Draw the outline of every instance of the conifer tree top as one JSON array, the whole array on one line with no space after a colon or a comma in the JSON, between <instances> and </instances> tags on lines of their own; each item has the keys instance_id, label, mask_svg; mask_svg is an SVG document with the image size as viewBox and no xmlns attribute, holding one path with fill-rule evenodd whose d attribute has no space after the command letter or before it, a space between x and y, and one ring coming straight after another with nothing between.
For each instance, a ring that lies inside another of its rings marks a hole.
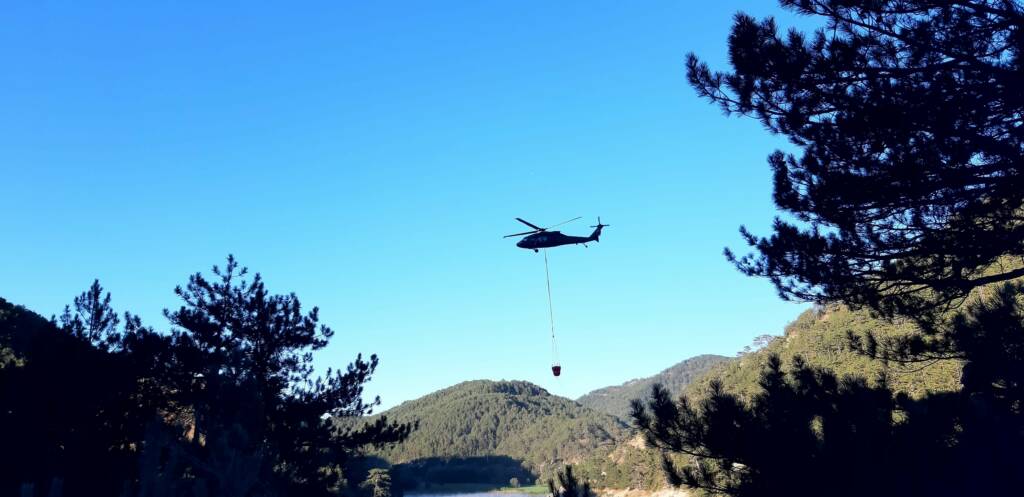
<instances>
[{"instance_id":1,"label":"conifer tree top","mask_svg":"<svg viewBox=\"0 0 1024 497\"><path fill-rule=\"evenodd\" d=\"M883 312L912 314L955 301L979 285L1024 276L1023 265L999 266L1007 257L1024 255L1024 69L1021 64L1024 18L1021 5L1013 1L891 1L862 2L784 0L784 8L825 19L825 26L809 36L795 31L780 35L773 19L758 20L739 13L728 41L732 72L713 72L692 53L688 60L688 79L700 95L720 104L724 111L758 118L770 131L784 135L801 150L797 155L777 151L768 158L774 173L774 201L788 216L775 221L772 235L761 237L740 229L755 252L742 258L725 251L744 273L770 278L783 298L820 301L838 300L872 307Z\"/></svg>"}]
</instances>

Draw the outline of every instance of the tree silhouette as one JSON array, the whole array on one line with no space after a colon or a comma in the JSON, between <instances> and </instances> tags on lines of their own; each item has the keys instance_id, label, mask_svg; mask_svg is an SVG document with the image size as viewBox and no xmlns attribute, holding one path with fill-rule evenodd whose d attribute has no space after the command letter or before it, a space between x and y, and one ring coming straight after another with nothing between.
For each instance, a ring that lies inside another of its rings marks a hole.
<instances>
[{"instance_id":1,"label":"tree silhouette","mask_svg":"<svg viewBox=\"0 0 1024 497\"><path fill-rule=\"evenodd\" d=\"M124 331L116 328L118 321L98 282L94 282L90 289L75 300L76 313L65 312L64 327L58 327L25 310L0 301L0 336L17 360L0 369L0 435L8 456L0 467L0 493L11 494L24 483L35 486L40 495L113 495L122 492L125 482L135 479L137 457L134 449L143 441L145 421L155 416L161 404L159 389L148 390L141 363L125 352L111 349ZM126 327L145 333L133 316Z\"/></svg>"},{"instance_id":2,"label":"tree silhouette","mask_svg":"<svg viewBox=\"0 0 1024 497\"><path fill-rule=\"evenodd\" d=\"M1024 95L1024 67L1022 63L1024 11L1018 2L1002 0L955 1L913 0L850 2L835 0L782 0L782 7L823 20L825 26L809 36L794 30L780 35L773 19L759 20L738 13L728 43L733 72L713 72L692 53L687 60L689 81L699 94L721 106L725 112L757 117L771 132L782 134L801 150L800 157L778 151L768 158L774 173L774 201L791 219L776 219L772 236L759 237L740 229L757 253L738 258L726 251L744 273L769 278L784 298L868 305L889 314L914 314L961 299L978 286L1024 276L1022 265L999 266L1000 258L1024 253Z\"/></svg>"},{"instance_id":3,"label":"tree silhouette","mask_svg":"<svg viewBox=\"0 0 1024 497\"><path fill-rule=\"evenodd\" d=\"M736 496L889 495L961 495L972 492L957 475L963 472L948 441L953 435L953 426L948 417L956 398L944 396L918 401L892 394L883 377L872 383L856 377L838 378L826 369L809 366L798 357L786 372L777 356L770 356L760 379L761 391L747 401L724 390L720 382L712 382L706 396L697 402L682 396L676 403L662 387L655 387L647 404L634 400L633 416L650 446L671 453L690 455L692 463L681 467L665 456L663 466L670 483ZM942 411L941 423L936 423L932 411Z\"/></svg>"},{"instance_id":4,"label":"tree silhouette","mask_svg":"<svg viewBox=\"0 0 1024 497\"><path fill-rule=\"evenodd\" d=\"M324 347L335 332L320 323L317 307L304 313L296 295L271 295L258 273L250 280L244 279L248 272L230 255L224 269L214 265L212 280L198 273L191 276L187 285L174 291L185 303L176 310L164 312L174 327L173 335L181 351L183 370L191 375L180 384L180 404L191 410L194 438L200 441L225 429L241 429L246 435L249 445L240 450L264 454L263 482L287 494L320 495L337 486L341 473L324 469L338 466L363 446L399 442L407 436L411 426L388 422L386 418L354 430L339 430L329 418L369 415L380 399L367 403L362 400L363 384L370 379L379 361L375 355L364 361L360 355L343 371L328 370L323 377L313 377L312 352Z\"/></svg>"},{"instance_id":5,"label":"tree silhouette","mask_svg":"<svg viewBox=\"0 0 1024 497\"><path fill-rule=\"evenodd\" d=\"M664 466L670 481L729 495L1002 495L1020 490L1024 438L1024 300L1022 290L1024 243L1024 40L1022 5L1013 1L894 1L782 0L783 7L823 19L825 26L809 37L794 30L780 37L774 22L738 14L728 42L733 73L713 72L692 53L688 60L688 78L698 93L733 113L757 117L770 131L787 136L801 151L800 157L776 151L768 160L774 172L774 201L790 218L776 220L773 235L762 239L740 228L755 253L742 257L725 253L745 274L770 278L783 298L869 307L885 317L908 317L919 325L921 333L880 339L872 333L848 336L854 349L884 361L927 364L940 358L962 360L962 390L914 399L893 395L884 378L873 383L808 366L797 358L786 373L774 357L760 376L761 392L745 400L714 383L701 401L683 398L674 403L663 389L655 388L649 403L634 402L632 415L650 444L667 452L691 456L691 463L678 468L666 457Z\"/></svg>"},{"instance_id":6,"label":"tree silhouette","mask_svg":"<svg viewBox=\"0 0 1024 497\"><path fill-rule=\"evenodd\" d=\"M0 494L14 494L22 487L40 495L88 496L97 495L238 495L336 495L347 491L346 463L368 446L381 446L404 440L412 427L382 418L347 429L338 428L331 418L369 415L380 400L362 401L363 387L379 364L375 355L364 361L360 355L344 369L314 376L311 353L325 346L334 332L319 323L317 308L304 312L295 294L271 295L258 274L246 281L246 272L230 255L224 270L214 266L213 279L197 273L175 292L185 301L176 311L164 311L174 327L167 333L156 332L128 312L121 318L110 308L111 297L96 280L58 319L48 321L0 299L0 437L9 456L0 467Z\"/></svg>"},{"instance_id":7,"label":"tree silhouette","mask_svg":"<svg viewBox=\"0 0 1024 497\"><path fill-rule=\"evenodd\" d=\"M108 348L114 345L120 339L117 328L120 320L110 305L111 297L109 291L103 297L103 289L98 280L94 280L89 289L73 300L75 312L71 313L71 307L66 305L60 320L60 325L67 333L101 347Z\"/></svg>"},{"instance_id":8,"label":"tree silhouette","mask_svg":"<svg viewBox=\"0 0 1024 497\"><path fill-rule=\"evenodd\" d=\"M557 484L553 479L548 481L549 492L552 497L596 497L588 482L581 482L573 474L572 466L566 465L564 471L561 471L556 474Z\"/></svg>"}]
</instances>

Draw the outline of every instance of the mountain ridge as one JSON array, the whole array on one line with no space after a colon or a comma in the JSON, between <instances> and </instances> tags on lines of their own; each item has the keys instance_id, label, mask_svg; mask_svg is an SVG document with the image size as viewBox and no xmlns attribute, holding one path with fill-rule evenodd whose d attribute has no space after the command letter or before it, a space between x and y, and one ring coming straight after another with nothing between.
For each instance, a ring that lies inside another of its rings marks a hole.
<instances>
[{"instance_id":1,"label":"mountain ridge","mask_svg":"<svg viewBox=\"0 0 1024 497\"><path fill-rule=\"evenodd\" d=\"M628 420L630 407L630 403L633 399L646 397L652 385L659 383L666 387L672 395L678 396L692 383L698 380L708 371L719 364L731 360L729 357L712 354L702 354L681 361L651 376L632 379L618 385L608 386L593 390L575 400L586 407L613 415L622 420Z\"/></svg>"},{"instance_id":2,"label":"mountain ridge","mask_svg":"<svg viewBox=\"0 0 1024 497\"><path fill-rule=\"evenodd\" d=\"M416 482L403 484L408 487L450 482L507 483L512 475L521 480L524 469L531 479L551 476L554 471L603 450L609 450L630 436L630 428L618 418L586 408L570 399L554 395L538 385L520 380L469 380L411 400L363 420L371 422L379 416L386 416L389 421L418 423L418 427L404 443L372 450L371 455L387 461L408 479L414 473ZM465 463L468 459L487 462L475 468Z\"/></svg>"}]
</instances>

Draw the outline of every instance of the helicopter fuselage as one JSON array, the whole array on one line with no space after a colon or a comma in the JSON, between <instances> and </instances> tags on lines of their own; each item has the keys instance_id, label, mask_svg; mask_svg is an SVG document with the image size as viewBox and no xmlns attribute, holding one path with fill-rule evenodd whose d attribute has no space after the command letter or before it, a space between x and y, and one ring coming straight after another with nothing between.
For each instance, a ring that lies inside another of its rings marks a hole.
<instances>
[{"instance_id":1,"label":"helicopter fuselage","mask_svg":"<svg viewBox=\"0 0 1024 497\"><path fill-rule=\"evenodd\" d=\"M585 244L596 240L594 236L589 237L565 235L557 231L546 231L528 236L519 241L516 245L521 248L535 250L573 244Z\"/></svg>"},{"instance_id":2,"label":"helicopter fuselage","mask_svg":"<svg viewBox=\"0 0 1024 497\"><path fill-rule=\"evenodd\" d=\"M516 218L516 220L530 227L533 231L512 234L505 237L528 235L516 243L517 247L523 248L537 252L541 249L574 244L582 244L586 247L586 243L599 241L603 227L609 226L600 223L600 217L598 217L598 222L590 236L573 236L565 235L558 231L548 231L549 228L543 228L528 222L520 218Z\"/></svg>"}]
</instances>

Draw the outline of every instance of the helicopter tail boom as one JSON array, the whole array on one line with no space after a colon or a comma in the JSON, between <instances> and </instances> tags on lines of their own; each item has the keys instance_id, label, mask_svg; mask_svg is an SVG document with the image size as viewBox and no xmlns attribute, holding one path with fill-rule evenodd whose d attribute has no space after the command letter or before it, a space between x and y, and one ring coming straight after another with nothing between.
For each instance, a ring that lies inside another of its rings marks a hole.
<instances>
[{"instance_id":1,"label":"helicopter tail boom","mask_svg":"<svg viewBox=\"0 0 1024 497\"><path fill-rule=\"evenodd\" d=\"M603 227L610 226L608 225L601 224L600 217L598 217L598 224L590 227L596 228L588 238L588 240L593 240L591 241L599 242L599 240Z\"/></svg>"}]
</instances>

